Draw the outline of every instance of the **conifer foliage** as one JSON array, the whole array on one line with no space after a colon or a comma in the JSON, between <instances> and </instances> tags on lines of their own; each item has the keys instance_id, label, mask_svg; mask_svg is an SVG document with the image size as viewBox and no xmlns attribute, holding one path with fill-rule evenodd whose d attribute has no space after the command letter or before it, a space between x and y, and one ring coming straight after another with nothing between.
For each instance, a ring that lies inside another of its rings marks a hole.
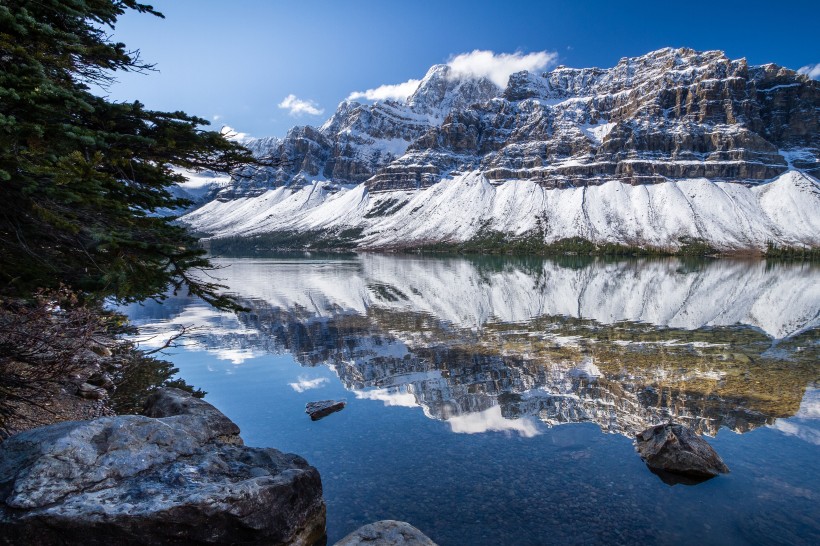
<instances>
[{"instance_id":1,"label":"conifer foliage","mask_svg":"<svg viewBox=\"0 0 820 546\"><path fill-rule=\"evenodd\" d=\"M110 35L118 18L128 10L162 17L152 7L132 0L0 0L0 253L0 296L24 296L38 289L65 286L93 296L131 301L160 296L171 282L178 287L187 284L192 292L218 305L229 306L231 302L216 295L216 284L196 272L210 266L195 237L161 213L188 204L171 193L171 186L185 179L171 167L229 172L254 160L247 150L216 132L200 129L208 121L180 112L153 112L139 103L116 103L91 93L91 84L105 85L120 71L143 71L151 68L123 44L112 41Z\"/></svg>"}]
</instances>

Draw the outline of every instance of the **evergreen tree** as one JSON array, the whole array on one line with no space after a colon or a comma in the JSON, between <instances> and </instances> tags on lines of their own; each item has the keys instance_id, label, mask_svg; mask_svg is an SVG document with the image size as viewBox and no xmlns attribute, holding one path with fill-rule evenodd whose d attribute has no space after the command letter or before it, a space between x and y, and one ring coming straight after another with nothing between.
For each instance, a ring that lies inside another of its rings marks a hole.
<instances>
[{"instance_id":1,"label":"evergreen tree","mask_svg":"<svg viewBox=\"0 0 820 546\"><path fill-rule=\"evenodd\" d=\"M149 111L141 103L116 103L92 94L90 85L110 82L117 71L141 71L151 68L123 44L111 41L109 33L126 9L162 17L151 7L132 0L0 0L0 237L0 296L24 296L38 289L64 285L95 297L113 297L125 302L160 296L170 283L176 287L187 285L193 293L223 307L232 303L216 294L217 285L195 272L211 266L194 236L159 212L189 204L173 196L169 187L184 180L172 167L228 173L255 160L247 150L216 132L200 129L209 122L182 112Z\"/></svg>"}]
</instances>

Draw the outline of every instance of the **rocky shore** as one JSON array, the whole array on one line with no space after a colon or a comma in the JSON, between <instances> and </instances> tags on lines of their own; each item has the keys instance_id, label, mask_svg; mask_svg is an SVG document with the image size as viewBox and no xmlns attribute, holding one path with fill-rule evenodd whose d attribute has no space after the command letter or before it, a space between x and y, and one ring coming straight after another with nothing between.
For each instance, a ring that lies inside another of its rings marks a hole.
<instances>
[{"instance_id":1,"label":"rocky shore","mask_svg":"<svg viewBox=\"0 0 820 546\"><path fill-rule=\"evenodd\" d=\"M3 442L0 457L0 542L7 544L55 544L59 543L108 544L224 544L233 543L308 544L321 543L325 534L325 509L319 472L299 456L274 450L244 446L237 426L214 407L178 389L162 389L148 400L145 416L127 415L51 425L16 434Z\"/></svg>"},{"instance_id":2,"label":"rocky shore","mask_svg":"<svg viewBox=\"0 0 820 546\"><path fill-rule=\"evenodd\" d=\"M103 545L218 544L325 545L326 511L319 472L301 457L274 449L245 447L238 426L210 404L179 389L163 388L148 398L143 415L123 415L53 424L14 434L0 446L0 544L66 544ZM362 544L377 545L435 546L429 538L407 523L387 520L361 527L337 543L346 546Z\"/></svg>"}]
</instances>

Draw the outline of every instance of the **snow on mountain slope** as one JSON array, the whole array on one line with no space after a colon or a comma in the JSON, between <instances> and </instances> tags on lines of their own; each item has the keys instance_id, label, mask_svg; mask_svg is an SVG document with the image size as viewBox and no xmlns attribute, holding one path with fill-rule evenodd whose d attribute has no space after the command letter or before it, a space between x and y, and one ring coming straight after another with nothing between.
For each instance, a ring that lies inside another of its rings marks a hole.
<instances>
[{"instance_id":1,"label":"snow on mountain slope","mask_svg":"<svg viewBox=\"0 0 820 546\"><path fill-rule=\"evenodd\" d=\"M691 240L700 240L722 251L764 249L769 242L784 246L820 246L820 184L815 178L791 170L771 182L752 186L701 179L672 181L662 184L636 186L615 182L579 188L547 189L531 181L509 181L495 186L480 172L465 173L422 190L370 193L364 185L330 194L325 183L315 183L296 190L280 188L257 197L223 202L214 201L184 218L194 229L218 237L239 236L278 231L363 229L359 245L364 248L392 248L422 245L433 242L463 242L495 231L515 236L537 232L548 243L570 237L581 237L595 242L674 249Z\"/></svg>"},{"instance_id":2,"label":"snow on mountain slope","mask_svg":"<svg viewBox=\"0 0 820 546\"><path fill-rule=\"evenodd\" d=\"M210 194L215 192L224 187L229 186L231 182L231 178L227 175L219 174L209 171L195 172L182 169L174 169L176 173L184 175L188 181L175 186L181 190L180 195L197 203L201 203Z\"/></svg>"},{"instance_id":3,"label":"snow on mountain slope","mask_svg":"<svg viewBox=\"0 0 820 546\"><path fill-rule=\"evenodd\" d=\"M760 203L764 211L785 237L789 237L795 240L800 239L807 232L814 233L816 238L820 232L820 210L816 207L820 199L820 187L817 180L791 170L772 184L756 188Z\"/></svg>"},{"instance_id":4,"label":"snow on mountain slope","mask_svg":"<svg viewBox=\"0 0 820 546\"><path fill-rule=\"evenodd\" d=\"M226 230L230 233L236 232L235 228L248 218L257 216L282 201L292 194L292 190L284 187L269 191L257 197L248 197L225 201L215 200L208 203L185 216L185 222L191 226L195 231L207 229L210 231L219 232Z\"/></svg>"}]
</instances>

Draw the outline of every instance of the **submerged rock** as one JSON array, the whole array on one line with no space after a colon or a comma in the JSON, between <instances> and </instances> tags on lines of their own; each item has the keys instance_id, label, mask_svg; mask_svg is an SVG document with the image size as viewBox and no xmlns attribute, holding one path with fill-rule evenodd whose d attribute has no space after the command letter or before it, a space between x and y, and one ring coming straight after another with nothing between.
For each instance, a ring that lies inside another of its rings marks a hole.
<instances>
[{"instance_id":1,"label":"submerged rock","mask_svg":"<svg viewBox=\"0 0 820 546\"><path fill-rule=\"evenodd\" d=\"M332 413L342 410L346 406L346 401L342 400L322 400L324 401L309 402L306 406L305 412L310 415L311 420L316 421Z\"/></svg>"},{"instance_id":2,"label":"submerged rock","mask_svg":"<svg viewBox=\"0 0 820 546\"><path fill-rule=\"evenodd\" d=\"M408 523L392 520L382 520L359 528L337 542L334 546L359 546L363 545L372 546L437 546L434 542L419 530Z\"/></svg>"},{"instance_id":3,"label":"submerged rock","mask_svg":"<svg viewBox=\"0 0 820 546\"><path fill-rule=\"evenodd\" d=\"M319 472L302 458L273 449L242 447L238 427L214 407L177 389L165 389L150 399L147 412L155 417L128 415L52 425L20 433L3 442L0 458L0 544L165 544L172 543L201 544L240 543L288 544L313 544L325 536L325 509Z\"/></svg>"},{"instance_id":4,"label":"submerged rock","mask_svg":"<svg viewBox=\"0 0 820 546\"><path fill-rule=\"evenodd\" d=\"M640 456L651 469L697 478L710 478L722 473L728 473L729 469L720 457L709 444L688 427L678 424L667 423L651 427L637 434L637 449Z\"/></svg>"}]
</instances>

